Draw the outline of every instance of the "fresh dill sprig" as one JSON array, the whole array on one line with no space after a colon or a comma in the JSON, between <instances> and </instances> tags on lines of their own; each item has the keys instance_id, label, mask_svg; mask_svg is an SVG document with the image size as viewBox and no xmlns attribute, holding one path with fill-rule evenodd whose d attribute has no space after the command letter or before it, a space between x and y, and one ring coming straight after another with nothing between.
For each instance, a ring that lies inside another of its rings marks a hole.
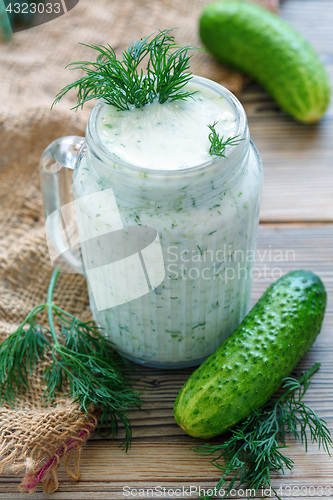
<instances>
[{"instance_id":1,"label":"fresh dill sprig","mask_svg":"<svg viewBox=\"0 0 333 500\"><path fill-rule=\"evenodd\" d=\"M242 139L238 139L238 135L234 137L230 137L224 141L224 137L218 134L215 128L218 122L217 121L212 124L207 126L211 131L208 137L211 144L210 146L209 153L210 155L219 156L226 158L225 153L227 146L235 146L239 145L239 144Z\"/></svg>"},{"instance_id":2,"label":"fresh dill sprig","mask_svg":"<svg viewBox=\"0 0 333 500\"><path fill-rule=\"evenodd\" d=\"M48 289L47 302L34 308L15 332L8 337L0 346L0 405L5 401L15 407L21 393L28 388L28 379L41 361L48 361L47 367L43 372L43 382L46 388L41 398L45 405L51 404L58 392L69 386L70 395L81 407L85 412L94 411L100 419L97 432L114 437L117 433L119 420L123 423L125 430L124 446L127 451L131 441L131 426L128 417L129 407L141 408L140 393L135 392L124 367L125 360L112 350L112 346L92 322L84 322L52 303L52 297L59 270L55 268ZM36 317L47 308L49 328L38 326ZM60 332L57 336L54 321L54 314L60 323Z\"/></svg>"},{"instance_id":3,"label":"fresh dill sprig","mask_svg":"<svg viewBox=\"0 0 333 500\"><path fill-rule=\"evenodd\" d=\"M150 103L157 99L161 103L178 100L184 100L192 96L195 92L184 91L183 88L192 77L192 72L185 73L190 67L189 61L192 56L188 55L188 51L197 49L191 46L180 47L176 45L174 37L171 33L171 29L160 31L154 38L148 37L131 43L128 49L123 51L121 60L117 60L114 49L110 45L104 46L84 45L99 52L95 62L80 61L72 63L67 66L72 70L81 70L85 72L85 76L66 86L58 93L52 106L58 102L68 92L75 87L77 91L77 104L73 109L80 107L87 101L103 98L106 103L114 106L119 110L129 110L132 106L138 108ZM146 74L138 66L147 57Z\"/></svg>"},{"instance_id":4,"label":"fresh dill sprig","mask_svg":"<svg viewBox=\"0 0 333 500\"><path fill-rule=\"evenodd\" d=\"M217 492L227 485L227 476L232 475L224 499L236 483L238 487L245 485L250 489L257 491L260 486L271 487L277 498L281 500L277 493L271 485L271 471L279 471L284 473L285 468L292 470L294 461L282 454L280 450L286 447L286 434L289 433L302 442L307 450L308 442L307 430L309 431L311 442L317 442L330 456L330 449L333 445L330 433L325 421L319 418L315 412L305 404L302 400L310 384L310 377L320 368L320 363L316 363L313 367L302 375L299 379L289 378L285 379L283 394L277 400L272 400L262 408L255 410L240 424L231 430L231 437L222 444L218 445L207 444L193 450L205 455L219 454L210 462L222 471L222 476L216 487ZM203 498L206 500L211 499L214 493ZM219 461L223 459L224 463Z\"/></svg>"}]
</instances>

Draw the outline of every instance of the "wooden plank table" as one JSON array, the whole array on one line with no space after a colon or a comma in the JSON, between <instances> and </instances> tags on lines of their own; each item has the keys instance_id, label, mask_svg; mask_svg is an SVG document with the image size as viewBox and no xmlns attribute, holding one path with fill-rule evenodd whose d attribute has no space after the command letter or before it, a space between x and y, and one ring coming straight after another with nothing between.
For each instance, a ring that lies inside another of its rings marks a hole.
<instances>
[{"instance_id":1,"label":"wooden plank table","mask_svg":"<svg viewBox=\"0 0 333 500\"><path fill-rule=\"evenodd\" d=\"M323 279L328 291L328 307L322 332L313 346L298 366L294 374L298 374L318 361L322 363L321 369L315 376L305 399L326 422L333 433L333 157L333 105L319 125L303 126L289 119L257 85L251 83L240 97L248 115L251 135L261 154L264 164L265 180L258 241L257 270L253 290L253 304L257 301L268 285L282 273L299 268L311 269ZM64 470L60 469L60 488L54 495L44 495L40 488L32 495L18 493L19 478L11 476L0 477L0 499L104 500L126 498L153 498L150 492L140 496L138 489L154 488L158 485L167 488L214 487L220 477L217 469L210 465L209 459L197 455L189 448L203 443L184 434L174 421L172 411L176 394L193 370L161 371L140 367L141 385L146 387L144 395L146 412L132 412L133 432L132 449L126 454L118 446L121 440L121 433L116 441L95 439L89 441L83 450L81 462L82 479L78 484L69 481ZM274 474L272 483L275 488L284 487L282 498L287 499L297 497L297 487L301 489L299 494L306 498L333 498L333 460L312 444L306 455L301 444L289 439L287 455L295 461L295 468L284 476ZM289 21L313 43L323 59L333 80L333 2L329 0L284 0L281 7L282 16ZM282 251L282 262L276 262L277 249ZM138 491L128 495L125 487ZM171 493L159 498L173 498ZM190 498L185 493L176 498ZM287 487L295 488L292 494ZM192 498L198 497L193 491ZM263 498L259 493L256 498Z\"/></svg>"}]
</instances>

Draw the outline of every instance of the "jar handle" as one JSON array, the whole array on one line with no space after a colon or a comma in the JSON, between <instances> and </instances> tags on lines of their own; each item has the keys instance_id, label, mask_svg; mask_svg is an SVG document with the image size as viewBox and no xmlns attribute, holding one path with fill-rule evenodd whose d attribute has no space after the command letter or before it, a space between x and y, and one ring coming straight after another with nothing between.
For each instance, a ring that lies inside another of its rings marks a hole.
<instances>
[{"instance_id":1,"label":"jar handle","mask_svg":"<svg viewBox=\"0 0 333 500\"><path fill-rule=\"evenodd\" d=\"M41 183L45 214L45 227L50 259L53 266L59 266L63 272L83 274L80 244L72 188L72 172L79 156L84 155L86 146L84 137L68 136L57 139L44 150L39 163Z\"/></svg>"}]
</instances>

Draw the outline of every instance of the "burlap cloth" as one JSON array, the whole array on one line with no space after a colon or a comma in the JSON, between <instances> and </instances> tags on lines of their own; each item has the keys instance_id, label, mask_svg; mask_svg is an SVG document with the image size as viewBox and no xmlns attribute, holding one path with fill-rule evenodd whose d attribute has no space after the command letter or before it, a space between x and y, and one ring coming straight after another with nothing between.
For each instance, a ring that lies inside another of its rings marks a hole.
<instances>
[{"instance_id":1,"label":"burlap cloth","mask_svg":"<svg viewBox=\"0 0 333 500\"><path fill-rule=\"evenodd\" d=\"M90 108L76 114L68 110L75 102L75 95L68 96L51 113L50 106L56 93L77 76L63 69L66 64L75 60L91 59L92 51L79 45L79 42L94 44L110 43L119 54L131 41L165 28L178 27L176 38L179 43L200 46L197 31L198 16L206 0L80 0L79 4L69 13L40 27L15 34L8 44L0 43L0 89L1 101L0 124L0 155L1 167L0 200L1 217L0 224L1 237L0 254L0 334L2 339L17 328L33 306L46 301L47 286L52 272L47 253L42 202L38 174L38 160L45 147L56 138L65 135L82 135ZM60 396L51 407L44 408L39 401L43 390L40 375L36 374L30 381L31 390L25 393L18 408L0 407L0 470L19 473L24 476L21 486L23 491L32 491L41 480L45 491L52 492L58 488L57 469L63 456L71 478L79 480L79 456L81 448L95 426L94 418L85 414L67 397ZM90 318L85 279L79 275L63 274L58 280L54 296L55 303L85 319ZM222 67L207 54L201 52L194 55L192 61L192 72L220 82L236 93L240 92L245 78L238 73ZM257 0L274 11L278 0ZM70 466L68 459L75 449L75 459Z\"/></svg>"}]
</instances>

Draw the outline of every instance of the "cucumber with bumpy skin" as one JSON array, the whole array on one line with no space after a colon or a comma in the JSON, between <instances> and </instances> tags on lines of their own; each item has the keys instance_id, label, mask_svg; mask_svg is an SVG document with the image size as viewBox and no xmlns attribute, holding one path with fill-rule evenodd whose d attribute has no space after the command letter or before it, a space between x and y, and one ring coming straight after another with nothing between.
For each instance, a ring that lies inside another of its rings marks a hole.
<instances>
[{"instance_id":1,"label":"cucumber with bumpy skin","mask_svg":"<svg viewBox=\"0 0 333 500\"><path fill-rule=\"evenodd\" d=\"M308 271L301 270L288 273L270 286L232 335L192 374L178 394L174 408L174 416L179 426L192 437L211 438L224 432L242 420L255 409L265 404L279 387L283 379L288 376L313 343L321 329L326 303L326 294L324 286L319 277Z\"/></svg>"},{"instance_id":2,"label":"cucumber with bumpy skin","mask_svg":"<svg viewBox=\"0 0 333 500\"><path fill-rule=\"evenodd\" d=\"M330 82L326 71L317 54L308 41L286 22L275 14L253 4L237 1L224 1L206 5L200 19L199 29L202 42L211 53L220 61L234 67L251 76L263 86L283 109L298 121L306 123L310 123L318 121L327 109L330 98Z\"/></svg>"}]
</instances>

